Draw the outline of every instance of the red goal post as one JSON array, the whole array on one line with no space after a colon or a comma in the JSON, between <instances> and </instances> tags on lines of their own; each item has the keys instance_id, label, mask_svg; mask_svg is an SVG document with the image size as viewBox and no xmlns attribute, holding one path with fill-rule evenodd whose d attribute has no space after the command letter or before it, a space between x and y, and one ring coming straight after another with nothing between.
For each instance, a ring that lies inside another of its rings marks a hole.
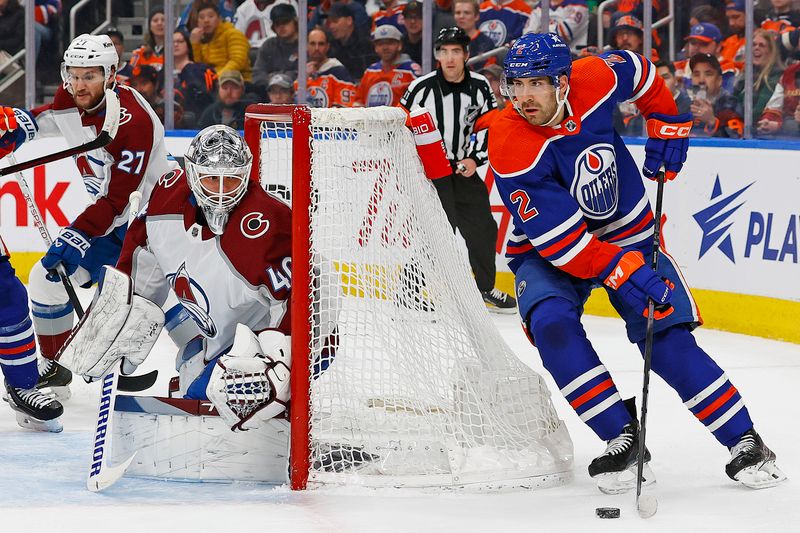
<instances>
[{"instance_id":1,"label":"red goal post","mask_svg":"<svg viewBox=\"0 0 800 533\"><path fill-rule=\"evenodd\" d=\"M254 155L251 178L292 204L292 377L290 475L293 490L330 484L405 487L541 487L563 482L571 477L572 445L563 422L557 418L544 379L521 362L503 340L480 299L464 252L455 239L431 183L425 179L403 111L395 108L346 109L314 109L299 105L253 104L245 112L245 139Z\"/></svg>"}]
</instances>

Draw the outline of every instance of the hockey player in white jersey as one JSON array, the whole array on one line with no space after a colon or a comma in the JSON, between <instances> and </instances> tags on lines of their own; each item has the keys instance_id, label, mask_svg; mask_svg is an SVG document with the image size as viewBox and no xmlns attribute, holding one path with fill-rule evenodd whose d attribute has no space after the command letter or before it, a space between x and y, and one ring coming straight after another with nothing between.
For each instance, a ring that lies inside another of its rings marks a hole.
<instances>
[{"instance_id":1,"label":"hockey player in white jersey","mask_svg":"<svg viewBox=\"0 0 800 533\"><path fill-rule=\"evenodd\" d=\"M225 420L236 430L282 413L289 396L289 299L291 287L291 212L288 206L264 192L257 182L249 182L252 155L237 131L225 126L211 126L199 132L186 151L186 170L173 170L159 179L147 204L128 230L115 275L130 275L136 298L144 298L161 307L170 293L175 296L195 324L198 337L178 353L176 364L180 379L180 391L185 398L211 400ZM60 362L74 371L96 378L118 361L124 352L123 371L131 371L148 353L134 354L97 340L131 338L138 324L128 321L109 332L107 324L117 323L115 307L97 305L104 296L102 286L88 317L78 326L60 356Z\"/></svg>"},{"instance_id":2,"label":"hockey player in white jersey","mask_svg":"<svg viewBox=\"0 0 800 533\"><path fill-rule=\"evenodd\" d=\"M164 143L164 129L153 110L143 97L133 89L116 85L117 53L109 36L84 34L73 40L65 52L61 70L63 86L58 89L51 103L31 110L4 108L2 112L15 127L6 132L0 131L0 157L16 149L24 142L45 137L64 137L71 147L95 138L105 117L105 90L110 87L119 95L121 110L118 133L108 146L75 157L75 161L92 201L58 236L43 258L31 271L29 286L34 327L39 343L41 355L46 359L39 385L66 395L72 375L50 362L66 339L73 325L73 307L61 283L50 272L61 264L75 285L88 286L97 281L103 265L114 265L119 255L127 226L128 199L131 192L139 190L145 203L157 179L177 166L168 156Z\"/></svg>"}]
</instances>

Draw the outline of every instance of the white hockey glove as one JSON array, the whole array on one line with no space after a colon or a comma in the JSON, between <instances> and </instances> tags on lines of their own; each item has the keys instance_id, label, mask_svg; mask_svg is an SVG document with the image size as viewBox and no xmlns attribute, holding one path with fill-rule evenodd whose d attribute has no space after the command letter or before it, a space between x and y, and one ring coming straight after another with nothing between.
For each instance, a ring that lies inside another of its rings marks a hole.
<instances>
[{"instance_id":1,"label":"white hockey glove","mask_svg":"<svg viewBox=\"0 0 800 533\"><path fill-rule=\"evenodd\" d=\"M257 335L244 325L238 323L233 345L229 353L220 357L217 361L213 370L206 390L208 398L217 409L220 415L231 427L232 431L242 431L259 427L262 421L269 420L283 413L290 399L290 372L291 358L289 338L281 333L273 330L265 331Z\"/></svg>"},{"instance_id":2,"label":"white hockey glove","mask_svg":"<svg viewBox=\"0 0 800 533\"><path fill-rule=\"evenodd\" d=\"M90 308L72 332L65 344L56 356L58 362L75 373L97 379L101 377L122 358L122 374L130 374L145 360L164 325L164 313L156 304L132 292L132 280L128 275L106 265Z\"/></svg>"}]
</instances>

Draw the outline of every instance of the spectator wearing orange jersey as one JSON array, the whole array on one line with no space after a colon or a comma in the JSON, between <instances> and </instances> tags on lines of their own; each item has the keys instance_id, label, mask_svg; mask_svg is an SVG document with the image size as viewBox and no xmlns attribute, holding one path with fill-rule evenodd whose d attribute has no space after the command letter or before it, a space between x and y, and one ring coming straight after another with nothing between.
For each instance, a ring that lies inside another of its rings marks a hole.
<instances>
[{"instance_id":1,"label":"spectator wearing orange jersey","mask_svg":"<svg viewBox=\"0 0 800 533\"><path fill-rule=\"evenodd\" d=\"M324 108L333 107L349 107L352 103L356 91L356 87L349 72L338 59L328 57L330 46L329 38L325 31L318 27L309 32L307 42L308 57L307 70L308 75L307 84L307 100L312 107Z\"/></svg>"},{"instance_id":2,"label":"spectator wearing orange jersey","mask_svg":"<svg viewBox=\"0 0 800 533\"><path fill-rule=\"evenodd\" d=\"M402 34L398 28L391 24L384 24L376 28L372 35L375 52L380 57L379 61L369 66L365 72L358 87L353 105L361 107L388 106L397 105L411 82L421 74L421 67L402 52Z\"/></svg>"},{"instance_id":3,"label":"spectator wearing orange jersey","mask_svg":"<svg viewBox=\"0 0 800 533\"><path fill-rule=\"evenodd\" d=\"M148 19L148 31L146 32L142 46L133 51L130 62L132 68L139 66L150 65L159 72L163 66L164 58L165 22L165 17L163 8L156 8L152 10Z\"/></svg>"},{"instance_id":4,"label":"spectator wearing orange jersey","mask_svg":"<svg viewBox=\"0 0 800 533\"><path fill-rule=\"evenodd\" d=\"M769 0L772 7L767 13L765 20L761 23L761 28L773 33L777 35L800 27L800 11L792 10L792 0Z\"/></svg>"},{"instance_id":5,"label":"spectator wearing orange jersey","mask_svg":"<svg viewBox=\"0 0 800 533\"><path fill-rule=\"evenodd\" d=\"M735 64L736 68L741 71L744 67L745 44L745 0L730 0L726 6L726 15L728 23L728 36L721 41L720 57Z\"/></svg>"}]
</instances>

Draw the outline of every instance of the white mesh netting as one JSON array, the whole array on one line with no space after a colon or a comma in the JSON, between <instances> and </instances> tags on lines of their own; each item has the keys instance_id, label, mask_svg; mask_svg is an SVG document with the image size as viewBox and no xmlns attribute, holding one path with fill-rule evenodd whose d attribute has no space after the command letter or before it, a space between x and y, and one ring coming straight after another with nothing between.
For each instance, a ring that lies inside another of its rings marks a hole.
<instances>
[{"instance_id":1,"label":"white mesh netting","mask_svg":"<svg viewBox=\"0 0 800 533\"><path fill-rule=\"evenodd\" d=\"M403 111L390 108L363 109L311 109L311 243L312 311L308 325L311 329L310 454L309 484L336 483L388 486L543 486L568 479L572 464L572 444L551 403L548 389L540 376L521 363L502 338L487 313L469 269L469 263L454 236L431 183L424 176ZM262 121L259 161L262 184L269 190L283 192L289 189L291 162L291 121ZM305 203L295 197L295 210Z\"/></svg>"}]
</instances>

